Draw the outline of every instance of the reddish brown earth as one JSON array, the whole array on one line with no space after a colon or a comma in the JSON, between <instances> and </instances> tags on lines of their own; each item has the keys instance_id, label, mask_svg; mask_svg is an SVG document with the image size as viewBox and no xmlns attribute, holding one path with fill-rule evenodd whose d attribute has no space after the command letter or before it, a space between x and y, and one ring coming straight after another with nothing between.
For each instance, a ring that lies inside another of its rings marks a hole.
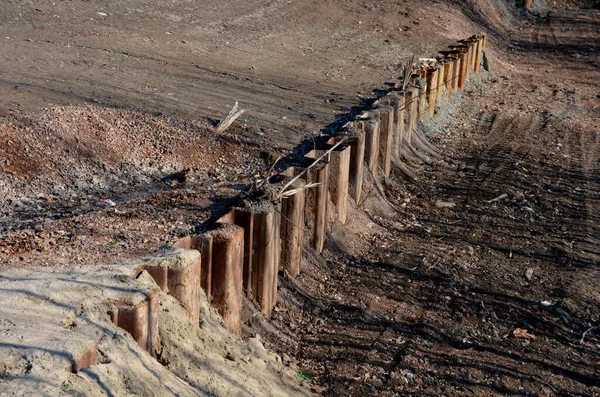
<instances>
[{"instance_id":1,"label":"reddish brown earth","mask_svg":"<svg viewBox=\"0 0 600 397\"><path fill-rule=\"evenodd\" d=\"M537 1L531 13L497 2L447 1L360 2L355 0L317 1L179 2L150 5L132 0L121 2L46 3L10 0L1 5L0 108L5 117L0 123L0 227L0 266L5 269L28 264L55 266L117 262L152 254L224 208L281 154L286 154L305 137L314 137L337 118L398 76L400 62L412 55L429 56L458 39L480 31L488 32L491 70L468 84L462 99L456 98L425 126L439 155L406 155L400 160L416 179L409 179L397 166L381 192L367 185L368 199L353 209L347 225L334 224L323 255L307 249L304 271L296 281L280 275L280 299L272 320L262 317L251 302L246 303L245 336L260 334L266 346L294 362L312 381L313 389L327 395L545 395L600 395L599 193L600 189L600 15L592 2L560 2L550 5L588 8L550 9ZM221 118L236 99L248 112L230 131L214 134L210 118ZM165 184L163 178L189 166L187 185ZM535 339L516 339L513 330L526 329ZM101 208L105 197L117 202L116 208ZM455 206L439 208L438 200Z\"/></svg>"}]
</instances>

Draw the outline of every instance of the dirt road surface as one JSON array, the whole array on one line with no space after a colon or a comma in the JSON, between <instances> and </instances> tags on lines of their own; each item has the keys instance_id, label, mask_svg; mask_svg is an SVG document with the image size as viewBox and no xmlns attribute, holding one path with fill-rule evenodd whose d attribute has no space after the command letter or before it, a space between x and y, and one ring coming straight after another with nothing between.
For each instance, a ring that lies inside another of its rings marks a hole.
<instances>
[{"instance_id":1,"label":"dirt road surface","mask_svg":"<svg viewBox=\"0 0 600 397\"><path fill-rule=\"evenodd\" d=\"M535 2L530 12L501 1L304 1L186 2L176 0L154 4L135 0L44 3L10 0L0 5L1 172L0 267L13 270L25 265L63 267L129 260L157 252L223 207L281 154L288 154L302 139L313 137L397 80L400 62L415 54L429 57L456 40L480 31L488 32L491 70L470 81L462 97L456 97L421 127L436 149L434 153L405 152L380 191L366 185L370 198L363 203L353 203L348 225L334 224L323 255L306 249L303 274L295 281L281 273L280 297L271 322L262 317L252 302L245 302L244 337L259 335L266 346L311 379L312 390L328 396L367 395L387 396L600 395L600 295L598 290L600 257L600 13L591 1ZM227 134L214 134L210 126L237 100L249 112ZM190 182L181 186L163 183L165 175L190 167ZM111 210L101 208L106 197L119 203ZM516 329L526 330L532 339L515 338Z\"/></svg>"},{"instance_id":2,"label":"dirt road surface","mask_svg":"<svg viewBox=\"0 0 600 397\"><path fill-rule=\"evenodd\" d=\"M598 14L561 11L524 23L505 43L507 48L494 76L467 88L466 101L447 120L449 125L438 129L434 142L440 153L425 160L405 155L404 160L417 180L408 182L400 168L385 192L386 200L366 207L368 219L360 218L332 237L326 257L308 257L312 268L304 274L301 284L287 280L286 297L278 314L279 328L292 341L298 331L302 336L292 351L322 387L325 395L431 396L544 395L596 395L600 393L598 285L600 210L599 84L597 78L600 64ZM525 329L536 339L517 339L514 330Z\"/></svg>"}]
</instances>

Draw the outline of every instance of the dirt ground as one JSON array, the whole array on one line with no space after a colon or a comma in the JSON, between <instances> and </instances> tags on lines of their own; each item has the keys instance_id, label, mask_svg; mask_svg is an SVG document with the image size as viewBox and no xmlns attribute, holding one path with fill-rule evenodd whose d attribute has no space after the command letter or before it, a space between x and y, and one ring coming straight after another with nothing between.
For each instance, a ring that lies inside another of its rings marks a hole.
<instances>
[{"instance_id":1,"label":"dirt ground","mask_svg":"<svg viewBox=\"0 0 600 397\"><path fill-rule=\"evenodd\" d=\"M281 332L298 341L292 349L273 340L275 347L296 353L303 367L323 389L323 395L434 396L477 395L600 395L599 269L600 157L599 107L600 26L597 12L555 11L544 17L519 24L518 32L505 42L507 50L494 66L497 70L470 85L461 104L447 107L439 117L449 125L430 122L426 132L438 132L433 141L439 152L437 156L406 153L402 159L416 180L408 180L399 167L386 185L385 198L365 203L368 220L357 214L346 228L336 227L324 257L309 256L309 268L297 283L286 280L274 334ZM520 328L533 335L532 339L515 338L514 331Z\"/></svg>"},{"instance_id":2,"label":"dirt ground","mask_svg":"<svg viewBox=\"0 0 600 397\"><path fill-rule=\"evenodd\" d=\"M64 269L46 268L21 268L3 272L0 281L2 340L0 344L0 395L5 396L186 396L310 396L311 392L296 375L297 370L283 365L280 357L266 350L258 336L241 341L224 328L222 318L209 304L204 293L200 291L201 324L195 324L190 321L183 306L173 297L162 293L150 275L145 272L136 280L130 274L140 262L115 266L73 267ZM152 337L161 340L156 359L138 345L128 332L114 325L106 311L146 303L149 296L156 296L156 304L140 315L158 319L158 334ZM183 262L198 257L198 251L175 251L155 260L177 260ZM97 353L97 362L75 373L71 370L89 350Z\"/></svg>"},{"instance_id":3,"label":"dirt ground","mask_svg":"<svg viewBox=\"0 0 600 397\"><path fill-rule=\"evenodd\" d=\"M40 2L21 0L9 0L0 7L2 62L0 66L1 109L4 114L25 112L55 105L90 103L194 119L201 117L221 118L237 99L246 113L251 137L260 128L275 147L293 148L303 136L315 134L332 121L335 114L342 113L387 81L397 79L399 63L414 54L429 56L448 45L481 29L477 23L488 17L499 30L505 23L494 5L471 6L470 2L409 1L309 0L253 0L240 2L174 0L163 2L132 0L114 2L105 0Z\"/></svg>"},{"instance_id":4,"label":"dirt ground","mask_svg":"<svg viewBox=\"0 0 600 397\"><path fill-rule=\"evenodd\" d=\"M599 226L600 194L600 14L594 2L536 2L529 13L506 2L438 1L250 1L236 4L216 0L202 3L174 1L151 5L138 1L54 2L10 1L1 5L0 109L4 115L0 131L2 210L0 245L0 267L13 270L25 263L64 267L121 261L160 252L162 247L217 212L277 158L347 114L398 75L398 64L413 53L428 57L456 40L483 30L490 36L488 54L492 70L469 82L462 98L456 97L420 128L436 148L435 154L406 150L381 192L365 185L369 197L360 207L354 204L348 225L334 224L323 255L305 250L305 269L297 281L281 274L280 298L271 322L262 317L251 302L246 302L245 337L260 334L264 344L311 379L312 389L327 396L600 395ZM211 123L223 116L236 99L249 113L222 137L212 134ZM187 167L191 168L187 185L164 184L164 177ZM533 339L515 338L515 329L525 329ZM119 202L109 210L101 208L105 197Z\"/></svg>"}]
</instances>

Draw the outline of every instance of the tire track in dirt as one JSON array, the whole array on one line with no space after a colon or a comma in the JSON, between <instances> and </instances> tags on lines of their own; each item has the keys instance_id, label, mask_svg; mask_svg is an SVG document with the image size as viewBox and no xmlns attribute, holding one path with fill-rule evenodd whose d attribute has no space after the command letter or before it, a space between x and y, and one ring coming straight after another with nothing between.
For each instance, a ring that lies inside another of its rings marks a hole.
<instances>
[{"instance_id":1,"label":"tire track in dirt","mask_svg":"<svg viewBox=\"0 0 600 397\"><path fill-rule=\"evenodd\" d=\"M482 153L478 156L472 156L467 158L463 172L465 173L464 178L471 184L480 186L487 177L493 172L493 168L487 173L481 173L489 167L490 159L498 148L497 138L501 131L505 130L515 121L513 119L502 117L497 114L491 115L482 114L479 118L481 126L485 128L485 124L489 124L486 129L480 129L479 132L486 137L487 144L479 146L484 148ZM482 120L493 118L490 124ZM473 150L478 150L474 148Z\"/></svg>"},{"instance_id":2,"label":"tire track in dirt","mask_svg":"<svg viewBox=\"0 0 600 397\"><path fill-rule=\"evenodd\" d=\"M598 195L600 188L599 157L600 139L600 134L596 132L592 134L579 133L579 146L581 153L581 171L584 176L583 185L583 200L582 207L584 211L585 234L583 237L582 251L587 252L598 259L599 255L597 241L593 240L599 236L598 227L600 220L598 216L600 212L600 201Z\"/></svg>"},{"instance_id":3,"label":"tire track in dirt","mask_svg":"<svg viewBox=\"0 0 600 397\"><path fill-rule=\"evenodd\" d=\"M440 219L432 219L425 224L440 243L455 244L457 238L464 243L497 252L486 259L505 271L505 280L497 279L498 269L475 275L478 285L489 294L516 295L527 299L527 293L518 289L507 274L517 273L531 266L543 283L543 296L577 302L558 310L568 323L567 330L557 324L544 324L546 337L555 342L575 338L568 333L589 327L590 319L586 317L595 293L589 289L589 279L598 276L597 269L590 265L597 264L597 254L591 251L597 244L597 209L598 173L598 136L586 134L551 117L528 114L513 115L498 113L494 115L480 114L474 127L473 138L456 146L455 151L468 166L460 173L448 174L442 167L429 176L439 186L432 188L432 195L452 197L454 202L469 204L456 211L444 214ZM560 368L549 349L540 356L540 362ZM560 371L563 377L583 383L591 381L576 372L569 373ZM440 220L445 218L455 219L451 228L440 228ZM485 353L468 355L472 361L477 354L481 360L494 359L494 354ZM572 361L573 367L584 373L584 360ZM490 203L485 201L505 194L505 198ZM556 154L557 142L561 142L562 150ZM571 248L568 242L572 239L577 241ZM523 374L535 371L531 366ZM567 160L562 162L559 153Z\"/></svg>"},{"instance_id":4,"label":"tire track in dirt","mask_svg":"<svg viewBox=\"0 0 600 397\"><path fill-rule=\"evenodd\" d=\"M492 171L485 177L480 186L481 189L492 187L500 189L508 183L511 178L515 170L515 166L516 162L523 161L527 156L529 152L529 138L533 131L536 124L535 118L530 116L522 117L510 117L510 122L504 131L501 131L497 142L492 149L491 153L502 153L504 148L510 148L502 155L495 158L497 162Z\"/></svg>"},{"instance_id":5,"label":"tire track in dirt","mask_svg":"<svg viewBox=\"0 0 600 397\"><path fill-rule=\"evenodd\" d=\"M476 145L484 150L476 156L477 148L471 148L470 154L465 162L466 166L458 171L464 173L464 177L469 185L491 192L501 189L518 169L517 166L528 156L531 145L531 137L540 126L540 120L533 116L513 116L501 114L483 114L479 116L475 128L481 136L485 136L484 140ZM493 120L490 124L489 120Z\"/></svg>"}]
</instances>

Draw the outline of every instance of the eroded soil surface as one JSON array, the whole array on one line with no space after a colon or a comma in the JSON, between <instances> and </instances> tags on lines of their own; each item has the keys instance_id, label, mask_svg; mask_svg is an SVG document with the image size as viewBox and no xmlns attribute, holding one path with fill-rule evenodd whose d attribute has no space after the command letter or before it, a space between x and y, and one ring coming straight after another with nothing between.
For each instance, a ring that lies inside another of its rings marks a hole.
<instances>
[{"instance_id":1,"label":"eroded soil surface","mask_svg":"<svg viewBox=\"0 0 600 397\"><path fill-rule=\"evenodd\" d=\"M462 97L456 97L422 127L436 150L406 150L382 190L366 185L367 201L353 204L347 225L334 224L323 255L306 250L304 271L296 281L281 274L280 298L272 320L263 318L252 302L246 302L245 337L259 334L267 347L281 353L285 365L295 365L310 379L313 389L326 395L600 395L599 229L600 16L595 9L550 9L537 3L529 14L497 2L443 1L405 2L339 0L333 1L163 2L154 6L131 0L120 2L56 2L8 1L0 6L2 62L0 66L1 110L0 148L1 204L0 266L4 269L27 265L62 267L124 261L155 253L219 211L272 165L274 160L361 107L398 78L399 63L411 55L430 56L456 40L480 31L488 31L491 70L470 81ZM248 112L227 134L215 134L212 125L237 100ZM185 185L167 176L190 167ZM524 329L535 339L515 339L514 330ZM106 197L118 203L116 207L102 208Z\"/></svg>"},{"instance_id":2,"label":"eroded soil surface","mask_svg":"<svg viewBox=\"0 0 600 397\"><path fill-rule=\"evenodd\" d=\"M336 228L323 257L308 255L309 268L298 282L286 281L274 329L256 323L286 342L283 346L273 337L274 347L297 355L301 366L322 389L324 395L449 395L598 395L600 391L600 320L599 303L600 169L598 77L600 27L597 14L560 12L524 25L507 43L510 56L486 82L470 85L459 113L452 107L448 128L441 128L433 141L440 154L406 150L402 161L416 179L411 181L396 167L396 174L386 186L385 198L365 203L368 220L355 213L347 228ZM514 330L525 329L534 339L515 338Z\"/></svg>"}]
</instances>

